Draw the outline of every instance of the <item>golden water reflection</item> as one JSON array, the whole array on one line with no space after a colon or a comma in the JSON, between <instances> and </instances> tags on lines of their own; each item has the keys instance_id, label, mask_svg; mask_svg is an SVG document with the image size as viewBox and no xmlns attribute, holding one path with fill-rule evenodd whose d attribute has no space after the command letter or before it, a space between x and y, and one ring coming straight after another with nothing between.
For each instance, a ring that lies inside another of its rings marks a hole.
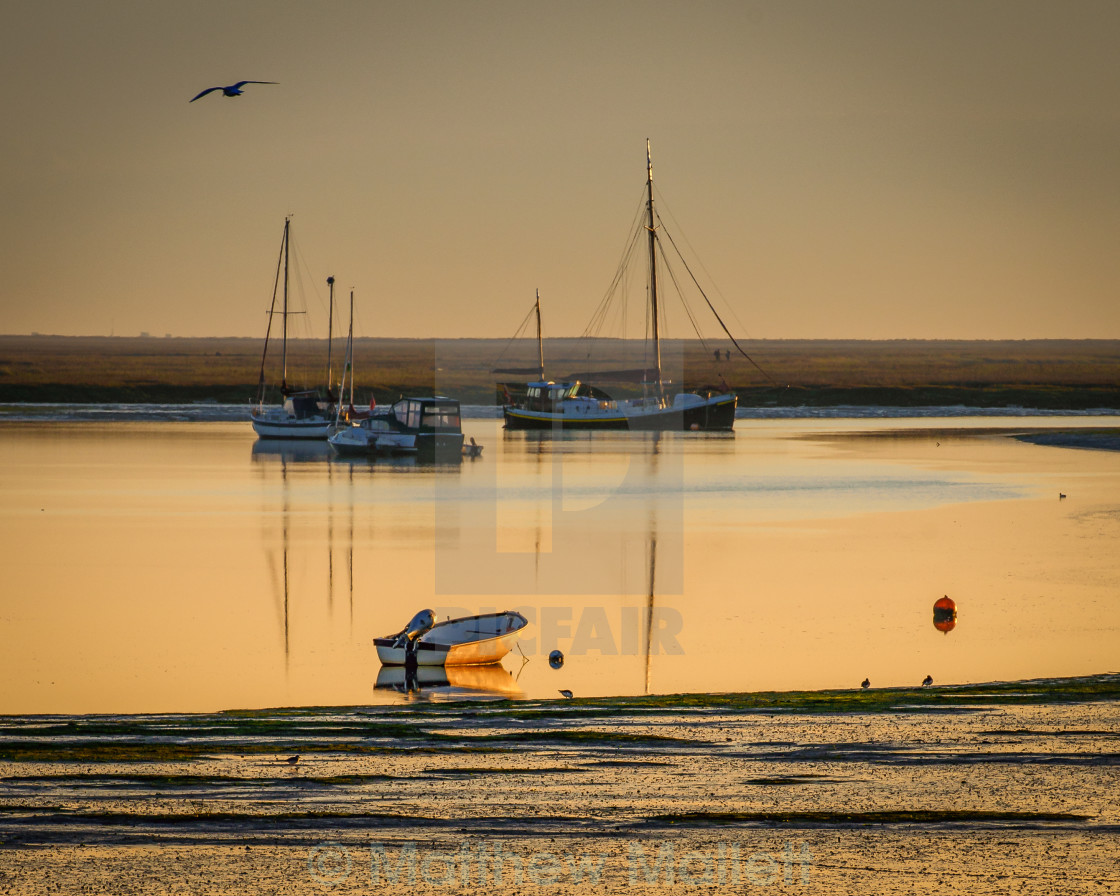
<instances>
[{"instance_id":1,"label":"golden water reflection","mask_svg":"<svg viewBox=\"0 0 1120 896\"><path fill-rule=\"evenodd\" d=\"M606 435L554 439L502 432L498 421L472 420L465 427L486 449L481 459L440 470L394 463L339 462L317 447L283 449L255 441L247 425L222 423L4 424L0 429L0 549L4 567L0 712L127 712L341 704L404 699L396 689L377 689L379 667L370 638L396 630L424 606L445 615L517 608L534 623L502 672L527 696L766 689L914 685L930 674L936 684L1112 671L1119 638L1120 453L1033 446L1007 437L1008 421L740 421L734 437ZM930 625L931 605L944 594L955 599L960 617L949 634ZM1116 420L1031 420L1029 426L1118 425ZM967 425L1003 428L983 436L954 432ZM549 668L547 654L558 647L566 656L561 669Z\"/></svg>"}]
</instances>

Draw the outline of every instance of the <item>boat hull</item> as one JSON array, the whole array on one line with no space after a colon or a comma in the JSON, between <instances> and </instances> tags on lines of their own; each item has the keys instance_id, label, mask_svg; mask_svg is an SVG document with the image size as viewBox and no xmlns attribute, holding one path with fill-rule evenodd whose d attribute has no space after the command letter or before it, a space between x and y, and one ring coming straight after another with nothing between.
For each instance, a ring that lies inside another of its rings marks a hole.
<instances>
[{"instance_id":1,"label":"boat hull","mask_svg":"<svg viewBox=\"0 0 1120 896\"><path fill-rule=\"evenodd\" d=\"M550 430L556 428L563 430L699 431L732 431L734 423L737 398L733 393L710 398L685 406L673 406L652 410L643 407L591 410L585 413L570 413L534 410L508 406L503 408L506 429Z\"/></svg>"},{"instance_id":2,"label":"boat hull","mask_svg":"<svg viewBox=\"0 0 1120 896\"><path fill-rule=\"evenodd\" d=\"M502 613L488 614L438 623L415 641L415 649L411 656L399 635L373 639L382 665L395 666L403 665L432 666L488 665L499 662L514 646L528 621L519 613L509 611Z\"/></svg>"},{"instance_id":3,"label":"boat hull","mask_svg":"<svg viewBox=\"0 0 1120 896\"><path fill-rule=\"evenodd\" d=\"M279 415L260 414L252 416L252 427L260 439L290 439L323 440L327 438L332 421L326 418L285 419Z\"/></svg>"}]
</instances>

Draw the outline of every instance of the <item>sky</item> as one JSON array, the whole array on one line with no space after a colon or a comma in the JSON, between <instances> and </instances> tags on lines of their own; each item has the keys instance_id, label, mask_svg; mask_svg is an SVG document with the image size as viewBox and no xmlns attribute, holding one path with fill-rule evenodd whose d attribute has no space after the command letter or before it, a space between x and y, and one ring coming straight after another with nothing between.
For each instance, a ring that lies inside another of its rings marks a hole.
<instances>
[{"instance_id":1,"label":"sky","mask_svg":"<svg viewBox=\"0 0 1120 896\"><path fill-rule=\"evenodd\" d=\"M928 339L1120 338L1120 4L1110 0L764 0L570 0L352 0L191 0L16 0L6 6L0 49L0 332L81 335L263 336L285 217L306 276L308 320L323 315L327 275L336 277L336 298L354 290L358 336L512 337L540 289L546 336L580 336L614 276L644 189L646 140L650 139L659 206L676 239L688 242L736 338ZM196 92L245 79L279 82L247 86L239 98Z\"/></svg>"}]
</instances>

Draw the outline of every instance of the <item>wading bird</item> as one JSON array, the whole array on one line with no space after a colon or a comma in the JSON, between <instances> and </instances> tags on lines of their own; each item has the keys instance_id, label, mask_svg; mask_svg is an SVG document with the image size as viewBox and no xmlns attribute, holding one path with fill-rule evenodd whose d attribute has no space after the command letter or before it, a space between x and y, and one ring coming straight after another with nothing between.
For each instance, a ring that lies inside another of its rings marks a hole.
<instances>
[{"instance_id":1,"label":"wading bird","mask_svg":"<svg viewBox=\"0 0 1120 896\"><path fill-rule=\"evenodd\" d=\"M212 87L202 91L189 101L192 102L214 91L222 91L223 95L227 97L233 97L241 95L243 92L241 88L247 84L275 84L279 82L243 80L232 85Z\"/></svg>"},{"instance_id":2,"label":"wading bird","mask_svg":"<svg viewBox=\"0 0 1120 896\"><path fill-rule=\"evenodd\" d=\"M931 687L933 683L932 675L927 675L922 683L922 687Z\"/></svg>"},{"instance_id":3,"label":"wading bird","mask_svg":"<svg viewBox=\"0 0 1120 896\"><path fill-rule=\"evenodd\" d=\"M860 685L862 689L868 689L870 686L870 682L868 678L865 678Z\"/></svg>"}]
</instances>

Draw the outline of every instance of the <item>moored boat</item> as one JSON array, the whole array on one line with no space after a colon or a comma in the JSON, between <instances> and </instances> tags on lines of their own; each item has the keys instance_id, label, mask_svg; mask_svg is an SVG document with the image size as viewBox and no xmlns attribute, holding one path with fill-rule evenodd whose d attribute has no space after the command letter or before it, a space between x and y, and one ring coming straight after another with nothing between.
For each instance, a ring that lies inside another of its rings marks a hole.
<instances>
[{"instance_id":1,"label":"moored boat","mask_svg":"<svg viewBox=\"0 0 1120 896\"><path fill-rule=\"evenodd\" d=\"M373 639L381 664L392 666L406 665L429 666L486 665L499 662L512 648L529 621L520 613L510 610L436 622L430 609L417 614L409 625L397 634Z\"/></svg>"},{"instance_id":2,"label":"moored boat","mask_svg":"<svg viewBox=\"0 0 1120 896\"><path fill-rule=\"evenodd\" d=\"M463 456L463 438L459 401L442 396L403 398L388 408L374 412L356 424L337 428L328 438L330 445L341 455L362 455L375 456L414 455L420 460L438 463L460 462Z\"/></svg>"},{"instance_id":3,"label":"moored boat","mask_svg":"<svg viewBox=\"0 0 1120 896\"><path fill-rule=\"evenodd\" d=\"M317 390L298 390L291 388L288 382L287 347L288 317L292 313L289 308L290 219L286 219L277 274L262 357L256 400L251 412L251 420L254 430L260 439L325 439L336 416L330 385L330 337L328 334L327 382L327 400L323 399ZM266 366L273 319L278 312L282 318L281 405L266 405ZM276 305L281 266L283 273L282 307L277 313ZM333 319L333 277L329 277L327 282L331 290L331 310Z\"/></svg>"},{"instance_id":4,"label":"moored boat","mask_svg":"<svg viewBox=\"0 0 1120 896\"><path fill-rule=\"evenodd\" d=\"M733 429L737 397L723 382L719 388L671 393L671 383L662 372L658 278L658 259L663 256L659 239L660 223L655 213L651 153L647 140L647 178L646 221L639 227L648 234L648 288L652 357L643 369L600 372L553 381L545 379L539 293L535 306L539 363L537 380L529 382L522 387L501 384L505 394L503 413L506 429L561 429L702 430L729 431ZM641 383L642 395L632 398L614 398L600 386L603 381ZM521 369L493 371L497 373L529 372ZM730 333L717 314L716 318L730 338ZM746 355L732 337L732 342L740 353ZM596 380L595 387L583 380ZM616 285L623 279L616 276Z\"/></svg>"}]
</instances>

